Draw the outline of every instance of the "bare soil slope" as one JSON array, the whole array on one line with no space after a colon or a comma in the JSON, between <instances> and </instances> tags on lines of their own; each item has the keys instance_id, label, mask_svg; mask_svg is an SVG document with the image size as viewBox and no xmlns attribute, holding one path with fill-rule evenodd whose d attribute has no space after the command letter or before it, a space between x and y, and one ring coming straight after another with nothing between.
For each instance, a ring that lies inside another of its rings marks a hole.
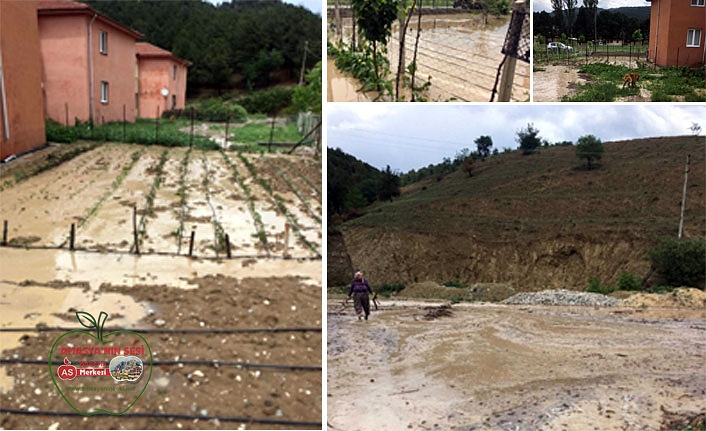
<instances>
[{"instance_id":1,"label":"bare soil slope","mask_svg":"<svg viewBox=\"0 0 706 431\"><path fill-rule=\"evenodd\" d=\"M476 283L509 283L518 291L533 291L551 288L586 288L588 278L597 277L604 283L615 283L622 272L631 272L643 277L650 270L648 251L663 237L677 234L686 155L691 153L692 161L687 191L684 232L688 238L706 235L704 199L706 195L704 137L675 137L646 139L606 143L601 169L585 170L576 156L574 147L552 147L530 156L523 156L517 151L478 162L471 178L459 172L406 189L398 200L371 207L365 215L342 224L343 241L354 268L363 268L373 284L399 282L407 284L429 280L440 282L459 280L468 285ZM329 279L336 279L335 268L329 267Z\"/></svg>"}]
</instances>

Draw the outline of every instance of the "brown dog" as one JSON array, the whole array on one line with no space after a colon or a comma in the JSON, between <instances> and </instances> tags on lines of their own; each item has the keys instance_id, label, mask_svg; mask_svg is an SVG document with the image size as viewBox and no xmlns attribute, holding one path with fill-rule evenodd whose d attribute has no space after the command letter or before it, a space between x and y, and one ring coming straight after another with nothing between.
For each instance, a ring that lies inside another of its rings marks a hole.
<instances>
[{"instance_id":1,"label":"brown dog","mask_svg":"<svg viewBox=\"0 0 706 431\"><path fill-rule=\"evenodd\" d=\"M633 88L636 87L637 82L639 78L640 77L638 73L629 73L623 76L623 88L625 88L626 84Z\"/></svg>"}]
</instances>

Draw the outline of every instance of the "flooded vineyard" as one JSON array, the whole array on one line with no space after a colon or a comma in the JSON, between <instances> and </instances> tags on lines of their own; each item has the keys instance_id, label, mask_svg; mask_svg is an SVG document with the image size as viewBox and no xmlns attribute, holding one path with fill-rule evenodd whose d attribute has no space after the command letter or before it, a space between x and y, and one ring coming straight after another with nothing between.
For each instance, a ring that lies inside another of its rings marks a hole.
<instances>
[{"instance_id":1,"label":"flooded vineyard","mask_svg":"<svg viewBox=\"0 0 706 431\"><path fill-rule=\"evenodd\" d=\"M431 76L431 85L428 91L428 101L459 101L486 102L490 100L499 65L503 58L501 50L509 24L509 17L488 17L488 24L483 24L481 15L466 13L430 15L422 15L418 54L418 69L415 85L422 85ZM361 85L335 68L334 62L329 62L329 101L363 101L365 97L372 99L375 95L362 95L351 92L352 85L358 90ZM528 63L517 61L513 84L511 101L524 101L529 99L530 76ZM391 78L396 74L399 61L399 23L394 23L392 31L392 37L388 47L387 57L390 62ZM405 41L404 69L412 62L417 31L416 16L409 23ZM348 40L352 31L352 19L343 20L344 39ZM399 91L408 101L410 97L408 89Z\"/></svg>"}]
</instances>

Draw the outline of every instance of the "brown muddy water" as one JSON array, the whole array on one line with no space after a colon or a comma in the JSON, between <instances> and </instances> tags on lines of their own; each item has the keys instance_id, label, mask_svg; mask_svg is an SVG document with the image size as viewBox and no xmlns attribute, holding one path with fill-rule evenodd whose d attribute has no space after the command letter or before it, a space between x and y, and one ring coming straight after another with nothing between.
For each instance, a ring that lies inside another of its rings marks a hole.
<instances>
[{"instance_id":1,"label":"brown muddy water","mask_svg":"<svg viewBox=\"0 0 706 431\"><path fill-rule=\"evenodd\" d=\"M688 417L706 411L706 337L706 315L682 318L678 309L663 318L643 317L640 309L522 306L482 304L454 304L452 316L426 321L423 307L440 305L384 301L380 311L373 312L369 321L357 321L350 305L343 307L340 301L328 300L328 331L328 430L429 430L444 429L469 430L599 430L660 429L669 413Z\"/></svg>"},{"instance_id":2,"label":"brown muddy water","mask_svg":"<svg viewBox=\"0 0 706 431\"><path fill-rule=\"evenodd\" d=\"M422 16L419 44L418 61L419 66L415 85L422 85L430 76L432 85L424 95L428 101L461 101L486 102L490 99L498 67L503 58L501 50L509 23L509 17L489 17L488 23L484 25L479 14L461 14L435 15ZM329 58L328 67L329 101L362 101L357 99L365 97L372 99L376 96L363 95L357 92L362 84L338 70ZM530 81L529 64L518 60L513 82L512 101L524 101L529 99ZM393 28L387 56L390 62L391 78L397 72L399 58L399 24L396 23ZM415 39L417 35L417 21L416 16L410 21L405 39L405 54L404 69L412 62ZM343 20L344 40L348 40L352 31L352 19ZM406 101L410 99L409 90L400 90Z\"/></svg>"}]
</instances>

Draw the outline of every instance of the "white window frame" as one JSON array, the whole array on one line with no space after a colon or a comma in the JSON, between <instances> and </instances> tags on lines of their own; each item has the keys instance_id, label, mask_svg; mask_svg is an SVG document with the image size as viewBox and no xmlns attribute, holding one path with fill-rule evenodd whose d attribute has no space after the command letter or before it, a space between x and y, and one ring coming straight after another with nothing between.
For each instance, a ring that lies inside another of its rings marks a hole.
<instances>
[{"instance_id":1,"label":"white window frame","mask_svg":"<svg viewBox=\"0 0 706 431\"><path fill-rule=\"evenodd\" d=\"M696 29L690 28L687 32L687 37L686 46L689 47L700 47L701 45L701 41L702 29Z\"/></svg>"},{"instance_id":2,"label":"white window frame","mask_svg":"<svg viewBox=\"0 0 706 431\"><path fill-rule=\"evenodd\" d=\"M107 32L101 30L99 33L99 52L102 54L106 54L106 56L108 52L107 49L108 40L108 36Z\"/></svg>"},{"instance_id":3,"label":"white window frame","mask_svg":"<svg viewBox=\"0 0 706 431\"><path fill-rule=\"evenodd\" d=\"M109 102L109 83L105 81L101 81L101 88L100 86L101 91L100 95L101 99L101 103L106 104L110 103Z\"/></svg>"},{"instance_id":4,"label":"white window frame","mask_svg":"<svg viewBox=\"0 0 706 431\"><path fill-rule=\"evenodd\" d=\"M704 7L705 5L704 0L691 0L691 6L694 7Z\"/></svg>"}]
</instances>

